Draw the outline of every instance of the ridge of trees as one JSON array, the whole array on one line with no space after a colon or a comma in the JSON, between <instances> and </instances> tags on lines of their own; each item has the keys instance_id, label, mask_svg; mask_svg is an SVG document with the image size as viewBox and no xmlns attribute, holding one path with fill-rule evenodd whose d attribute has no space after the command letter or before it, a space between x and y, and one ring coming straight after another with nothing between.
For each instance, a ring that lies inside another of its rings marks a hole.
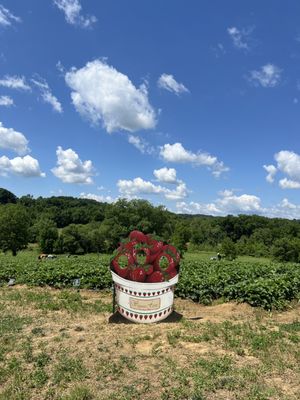
<instances>
[{"instance_id":1,"label":"ridge of trees","mask_svg":"<svg viewBox=\"0 0 300 400\"><path fill-rule=\"evenodd\" d=\"M41 251L48 253L62 253L81 254L91 252L111 252L116 248L121 237L126 237L131 230L138 229L146 233L155 233L160 236L166 241L170 241L182 250L186 250L187 246L194 251L201 250L221 252L231 258L241 255L272 257L281 261L300 262L300 220L290 220L279 218L269 218L257 215L244 215L220 217L201 215L176 214L169 211L163 206L154 206L146 200L131 200L121 199L112 204L98 202L94 200L62 196L45 198L28 195L19 198L7 190L0 187L0 250L5 251L11 250L15 254L30 242L39 244Z\"/></svg>"}]
</instances>

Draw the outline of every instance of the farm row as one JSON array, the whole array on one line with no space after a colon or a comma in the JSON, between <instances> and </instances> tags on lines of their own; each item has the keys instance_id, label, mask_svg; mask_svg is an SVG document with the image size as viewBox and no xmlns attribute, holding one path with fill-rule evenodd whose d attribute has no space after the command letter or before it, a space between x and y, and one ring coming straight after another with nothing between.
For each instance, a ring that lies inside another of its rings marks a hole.
<instances>
[{"instance_id":1,"label":"farm row","mask_svg":"<svg viewBox=\"0 0 300 400\"><path fill-rule=\"evenodd\" d=\"M247 303L254 306L260 306L266 309L283 309L291 300L300 300L300 268L299 264L266 262L258 263L235 261L212 261L189 259L188 254L181 264L179 283L176 288L176 296L183 298L189 298L197 302L208 304L217 299L228 300L234 300ZM109 267L109 255L99 255L94 254L72 258L61 257L55 260L37 261L35 255L28 253L21 254L16 257L5 255L0 255L0 285L6 285L10 279L15 279L15 283L37 286L51 286L59 288L72 287L75 279L80 279L80 287L91 289L108 289L112 287L112 282Z\"/></svg>"}]
</instances>

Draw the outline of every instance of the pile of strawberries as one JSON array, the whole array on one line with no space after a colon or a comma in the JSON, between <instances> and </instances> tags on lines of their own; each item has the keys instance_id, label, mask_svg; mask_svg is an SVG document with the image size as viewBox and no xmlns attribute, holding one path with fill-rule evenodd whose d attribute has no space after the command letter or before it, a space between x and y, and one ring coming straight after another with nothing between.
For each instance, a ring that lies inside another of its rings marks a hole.
<instances>
[{"instance_id":1,"label":"pile of strawberries","mask_svg":"<svg viewBox=\"0 0 300 400\"><path fill-rule=\"evenodd\" d=\"M139 231L135 230L129 234L129 238L122 241L113 255L111 262L111 268L121 277L132 281L154 283L167 281L177 275L180 261L180 253L173 245L166 244L161 240L150 234L145 234Z\"/></svg>"}]
</instances>

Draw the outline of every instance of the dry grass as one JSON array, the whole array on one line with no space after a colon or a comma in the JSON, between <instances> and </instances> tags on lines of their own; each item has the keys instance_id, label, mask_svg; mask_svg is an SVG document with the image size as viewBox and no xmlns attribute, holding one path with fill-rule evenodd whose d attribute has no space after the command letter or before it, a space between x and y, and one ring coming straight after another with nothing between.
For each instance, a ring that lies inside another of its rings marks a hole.
<instances>
[{"instance_id":1,"label":"dry grass","mask_svg":"<svg viewBox=\"0 0 300 400\"><path fill-rule=\"evenodd\" d=\"M145 325L126 323L110 323L111 309L111 295L106 292L59 290L40 288L0 288L0 400L54 399L75 400L109 399L113 400L152 399L171 400L232 399L241 400L288 399L295 400L300 398L300 305L295 304L289 311L271 314L244 304L229 303L204 306L180 299L175 300L176 311L184 316L181 320Z\"/></svg>"}]
</instances>

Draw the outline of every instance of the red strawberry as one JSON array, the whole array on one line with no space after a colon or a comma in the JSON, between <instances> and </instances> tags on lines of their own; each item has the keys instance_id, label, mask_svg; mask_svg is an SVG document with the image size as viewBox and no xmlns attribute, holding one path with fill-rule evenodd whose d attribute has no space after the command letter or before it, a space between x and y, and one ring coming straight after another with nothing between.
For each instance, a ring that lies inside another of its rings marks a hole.
<instances>
[{"instance_id":1,"label":"red strawberry","mask_svg":"<svg viewBox=\"0 0 300 400\"><path fill-rule=\"evenodd\" d=\"M135 246L132 251L132 253L135 263L139 265L145 265L151 263L151 253L149 248L141 245L139 246Z\"/></svg>"},{"instance_id":2,"label":"red strawberry","mask_svg":"<svg viewBox=\"0 0 300 400\"><path fill-rule=\"evenodd\" d=\"M175 269L175 265L176 266L174 258L167 253L163 252L158 255L154 262L154 270L157 271L165 272L169 272L173 269Z\"/></svg>"},{"instance_id":3,"label":"red strawberry","mask_svg":"<svg viewBox=\"0 0 300 400\"><path fill-rule=\"evenodd\" d=\"M163 247L163 241L158 238L159 237L154 237L154 236L149 234L147 235L146 236L147 240L147 244L150 246L151 252L152 254L157 253L161 251Z\"/></svg>"},{"instance_id":4,"label":"red strawberry","mask_svg":"<svg viewBox=\"0 0 300 400\"><path fill-rule=\"evenodd\" d=\"M147 276L148 275L149 275L153 273L154 268L152 264L146 264L148 265L144 265L143 268Z\"/></svg>"},{"instance_id":5,"label":"red strawberry","mask_svg":"<svg viewBox=\"0 0 300 400\"><path fill-rule=\"evenodd\" d=\"M124 278L126 278L129 272L129 266L133 264L134 262L133 256L131 254L124 252L125 253L120 253L115 256L111 263L112 266L116 273L120 276Z\"/></svg>"},{"instance_id":6,"label":"red strawberry","mask_svg":"<svg viewBox=\"0 0 300 400\"><path fill-rule=\"evenodd\" d=\"M158 271L154 271L151 275L147 276L146 281L146 282L151 283L164 282L165 280L163 275L162 272Z\"/></svg>"},{"instance_id":7,"label":"red strawberry","mask_svg":"<svg viewBox=\"0 0 300 400\"><path fill-rule=\"evenodd\" d=\"M131 241L135 240L137 242L142 243L140 242L145 243L147 242L147 238L145 234L140 231L136 230L135 230L131 232L130 231L129 237Z\"/></svg>"},{"instance_id":8,"label":"red strawberry","mask_svg":"<svg viewBox=\"0 0 300 400\"><path fill-rule=\"evenodd\" d=\"M134 281L140 282L144 282L146 277L146 273L143 268L139 267L138 267L133 270L130 271L130 278Z\"/></svg>"},{"instance_id":9,"label":"red strawberry","mask_svg":"<svg viewBox=\"0 0 300 400\"><path fill-rule=\"evenodd\" d=\"M178 250L172 245L171 245L168 244L163 246L163 251L167 253L172 256L175 260L177 266L180 262L180 254Z\"/></svg>"},{"instance_id":10,"label":"red strawberry","mask_svg":"<svg viewBox=\"0 0 300 400\"><path fill-rule=\"evenodd\" d=\"M131 252L133 247L138 244L138 242L134 240L131 241L129 238L126 238L121 241L119 246L117 250L121 249L124 250L128 250L126 251Z\"/></svg>"},{"instance_id":11,"label":"red strawberry","mask_svg":"<svg viewBox=\"0 0 300 400\"><path fill-rule=\"evenodd\" d=\"M169 280L175 277L178 273L176 269L173 269L167 273L164 274L166 280Z\"/></svg>"}]
</instances>

